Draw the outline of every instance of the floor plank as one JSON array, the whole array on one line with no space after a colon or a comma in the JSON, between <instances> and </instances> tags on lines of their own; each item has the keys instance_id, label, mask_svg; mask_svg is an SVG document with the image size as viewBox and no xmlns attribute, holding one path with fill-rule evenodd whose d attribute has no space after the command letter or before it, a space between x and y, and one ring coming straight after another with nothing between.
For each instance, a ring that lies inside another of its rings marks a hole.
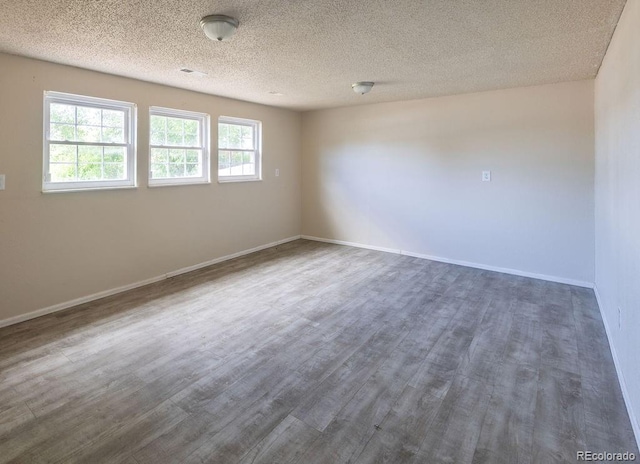
<instances>
[{"instance_id":1,"label":"floor plank","mask_svg":"<svg viewBox=\"0 0 640 464\"><path fill-rule=\"evenodd\" d=\"M571 372L563 371L552 367L542 366L539 372L533 440L532 463L569 462L576 460L576 451L590 449L586 447L584 405L582 399L582 384L580 376Z\"/></svg>"},{"instance_id":2,"label":"floor plank","mask_svg":"<svg viewBox=\"0 0 640 464\"><path fill-rule=\"evenodd\" d=\"M472 460L474 464L529 464L531 460L533 441L533 430L535 423L536 396L538 385L538 374L536 370L523 365L511 363L504 363L495 384L494 388Z\"/></svg>"},{"instance_id":3,"label":"floor plank","mask_svg":"<svg viewBox=\"0 0 640 464\"><path fill-rule=\"evenodd\" d=\"M299 462L302 455L312 442L316 440L320 432L294 417L289 415L270 433L261 441L254 446L241 460L239 464L271 464L275 463L288 464Z\"/></svg>"},{"instance_id":4,"label":"floor plank","mask_svg":"<svg viewBox=\"0 0 640 464\"><path fill-rule=\"evenodd\" d=\"M593 290L369 250L299 240L0 330L0 463L115 462L128 464L200 462L249 463L526 463L574 461L576 450L595 450L638 453Z\"/></svg>"}]
</instances>

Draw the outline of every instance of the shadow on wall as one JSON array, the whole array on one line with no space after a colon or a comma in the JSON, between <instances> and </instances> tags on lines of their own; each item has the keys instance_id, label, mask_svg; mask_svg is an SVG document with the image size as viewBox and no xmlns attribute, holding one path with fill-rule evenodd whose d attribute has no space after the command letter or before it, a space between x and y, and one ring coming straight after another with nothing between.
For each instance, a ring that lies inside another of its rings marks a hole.
<instances>
[{"instance_id":1,"label":"shadow on wall","mask_svg":"<svg viewBox=\"0 0 640 464\"><path fill-rule=\"evenodd\" d=\"M515 207L508 211L488 207L492 193L479 179L481 164L473 160L474 148L468 143L457 143L451 139L441 139L439 145L389 144L348 145L327 147L318 158L317 180L318 190L317 206L329 238L333 238L433 255L438 250L448 249L455 255L455 242L464 241L467 246L481 246L485 240L493 240L500 231L499 224L507 214L523 215L524 208Z\"/></svg>"},{"instance_id":2,"label":"shadow on wall","mask_svg":"<svg viewBox=\"0 0 640 464\"><path fill-rule=\"evenodd\" d=\"M412 102L400 102L313 112L304 117L304 234L400 250L437 257L587 282L593 281L593 147L592 82L570 83L431 99ZM491 182L482 182L482 173L491 170Z\"/></svg>"}]
</instances>

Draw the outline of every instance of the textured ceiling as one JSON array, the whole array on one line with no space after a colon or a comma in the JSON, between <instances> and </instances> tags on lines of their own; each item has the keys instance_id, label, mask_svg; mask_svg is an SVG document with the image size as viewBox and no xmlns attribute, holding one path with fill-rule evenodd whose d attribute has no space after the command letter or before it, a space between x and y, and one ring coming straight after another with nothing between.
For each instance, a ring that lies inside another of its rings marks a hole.
<instances>
[{"instance_id":1,"label":"textured ceiling","mask_svg":"<svg viewBox=\"0 0 640 464\"><path fill-rule=\"evenodd\" d=\"M208 0L0 0L0 51L91 69L228 97L301 110L428 97L590 78L595 76L626 0ZM226 14L238 18L241 24L234 38L218 44L205 38L198 21L207 14ZM354 81L376 81L373 91L363 97L350 90ZM184 67L208 73L200 77L179 72Z\"/></svg>"}]
</instances>

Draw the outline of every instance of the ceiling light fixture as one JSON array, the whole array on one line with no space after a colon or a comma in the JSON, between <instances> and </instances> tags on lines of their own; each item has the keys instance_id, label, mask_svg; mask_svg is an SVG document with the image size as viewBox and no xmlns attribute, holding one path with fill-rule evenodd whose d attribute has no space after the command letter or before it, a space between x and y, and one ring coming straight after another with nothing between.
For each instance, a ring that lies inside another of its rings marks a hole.
<instances>
[{"instance_id":1,"label":"ceiling light fixture","mask_svg":"<svg viewBox=\"0 0 640 464\"><path fill-rule=\"evenodd\" d=\"M211 40L222 41L229 39L236 31L239 25L239 21L237 19L223 15L209 15L201 19L200 24L206 36Z\"/></svg>"},{"instance_id":2,"label":"ceiling light fixture","mask_svg":"<svg viewBox=\"0 0 640 464\"><path fill-rule=\"evenodd\" d=\"M353 84L352 85L352 89L357 93L363 95L371 91L372 87L374 86L374 82L368 82L364 81L366 82L357 82Z\"/></svg>"}]
</instances>

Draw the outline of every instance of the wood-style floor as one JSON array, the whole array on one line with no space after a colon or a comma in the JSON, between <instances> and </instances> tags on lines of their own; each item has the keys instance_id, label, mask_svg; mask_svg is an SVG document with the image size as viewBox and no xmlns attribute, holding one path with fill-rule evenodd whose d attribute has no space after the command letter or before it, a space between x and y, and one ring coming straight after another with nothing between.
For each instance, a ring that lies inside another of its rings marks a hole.
<instances>
[{"instance_id":1,"label":"wood-style floor","mask_svg":"<svg viewBox=\"0 0 640 464\"><path fill-rule=\"evenodd\" d=\"M165 463L481 463L494 464L576 462L576 451L630 451L638 453L592 290L372 251L299 240L159 283L0 330L0 462Z\"/></svg>"}]
</instances>

